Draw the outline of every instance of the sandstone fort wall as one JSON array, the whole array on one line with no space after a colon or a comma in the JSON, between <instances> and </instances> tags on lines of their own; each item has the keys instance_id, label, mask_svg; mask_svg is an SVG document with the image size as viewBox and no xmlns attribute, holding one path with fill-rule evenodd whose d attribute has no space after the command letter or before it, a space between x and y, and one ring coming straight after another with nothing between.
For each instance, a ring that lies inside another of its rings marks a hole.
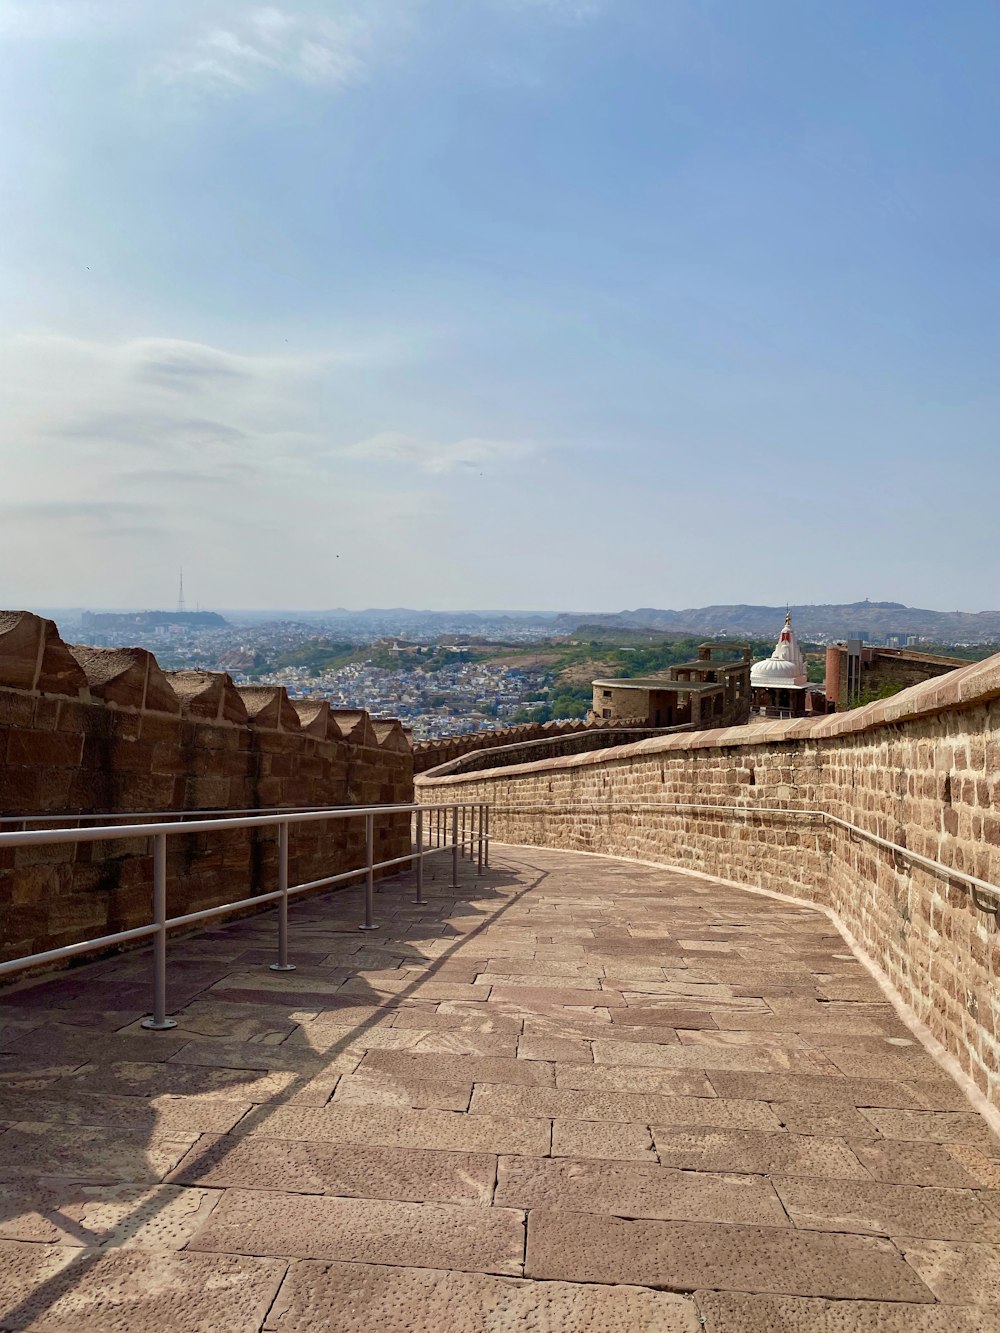
<instances>
[{"instance_id":1,"label":"sandstone fort wall","mask_svg":"<svg viewBox=\"0 0 1000 1333\"><path fill-rule=\"evenodd\" d=\"M606 853L683 867L830 905L915 1012L987 1096L1000 1106L1000 937L994 918L977 910L967 889L819 820L795 816L754 814L754 809L821 810L991 884L1000 884L1000 655L925 682L889 699L849 713L656 738L621 748L465 775L423 775L417 782L418 800L478 800L492 802L492 834L502 841ZM739 807L744 812L671 811L671 803ZM622 802L662 804L661 810L619 808ZM585 807L560 813L559 805Z\"/></svg>"},{"instance_id":2,"label":"sandstone fort wall","mask_svg":"<svg viewBox=\"0 0 1000 1333\"><path fill-rule=\"evenodd\" d=\"M585 732L597 732L603 729L645 728L649 726L648 719L623 717L614 721L602 720L587 722L580 719L521 724L492 730L426 740L414 743L413 748L414 772L418 774L459 758L474 751L480 751Z\"/></svg>"},{"instance_id":3,"label":"sandstone fort wall","mask_svg":"<svg viewBox=\"0 0 1000 1333\"><path fill-rule=\"evenodd\" d=\"M262 807L406 803L413 799L412 755L405 733L397 722L374 722L363 712L334 712L324 703L291 702L283 688L237 688L226 674L191 671L166 672L142 649L97 649L66 645L52 622L26 613L0 613L0 816L206 810L247 810ZM148 838L118 842L0 850L0 961L144 924L150 920L151 869ZM276 888L277 832L270 828L172 837L168 841L168 906L171 916ZM302 882L364 864L364 820L304 824L290 832L290 883ZM411 846L409 816L384 816L375 823L376 860L405 855Z\"/></svg>"}]
</instances>

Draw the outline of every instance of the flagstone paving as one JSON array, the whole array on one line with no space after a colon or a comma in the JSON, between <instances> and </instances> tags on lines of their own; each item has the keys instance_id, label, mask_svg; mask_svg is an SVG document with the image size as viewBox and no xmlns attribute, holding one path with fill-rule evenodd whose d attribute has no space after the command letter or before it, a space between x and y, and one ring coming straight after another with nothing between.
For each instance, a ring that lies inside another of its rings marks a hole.
<instances>
[{"instance_id":1,"label":"flagstone paving","mask_svg":"<svg viewBox=\"0 0 1000 1333\"><path fill-rule=\"evenodd\" d=\"M42 1333L296 1333L329 1328L355 1333L852 1333L1000 1333L1000 1140L914 1038L822 913L668 870L563 852L494 847L493 865L480 879L467 862L454 892L447 866L427 867L427 906L415 905L412 876L385 880L376 899L378 930L361 935L358 890L298 902L290 913L294 973L271 973L275 924L269 913L171 942L169 1002L178 1026L168 1034L143 1031L149 960L137 952L0 990L0 1330Z\"/></svg>"}]
</instances>

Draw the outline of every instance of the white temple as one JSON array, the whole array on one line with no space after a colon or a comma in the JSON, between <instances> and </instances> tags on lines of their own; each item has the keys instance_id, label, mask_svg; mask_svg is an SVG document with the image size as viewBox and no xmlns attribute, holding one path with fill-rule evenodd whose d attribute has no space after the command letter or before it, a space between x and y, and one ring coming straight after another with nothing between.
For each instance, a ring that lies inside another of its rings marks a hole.
<instances>
[{"instance_id":1,"label":"white temple","mask_svg":"<svg viewBox=\"0 0 1000 1333\"><path fill-rule=\"evenodd\" d=\"M770 658L756 662L751 669L751 688L772 691L781 690L804 689L808 683L806 665L791 624L791 617L788 613L778 641Z\"/></svg>"}]
</instances>

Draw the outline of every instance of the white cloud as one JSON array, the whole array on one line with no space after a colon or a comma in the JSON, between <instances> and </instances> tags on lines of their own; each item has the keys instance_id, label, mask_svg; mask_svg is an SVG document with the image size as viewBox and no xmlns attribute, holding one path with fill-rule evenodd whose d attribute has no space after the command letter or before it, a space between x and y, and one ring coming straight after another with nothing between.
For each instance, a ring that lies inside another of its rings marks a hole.
<instances>
[{"instance_id":1,"label":"white cloud","mask_svg":"<svg viewBox=\"0 0 1000 1333\"><path fill-rule=\"evenodd\" d=\"M447 443L427 440L400 432L383 432L338 451L338 456L376 463L393 463L437 474L463 470L481 470L493 464L508 463L524 457L531 452L530 446L522 443L470 437Z\"/></svg>"},{"instance_id":2,"label":"white cloud","mask_svg":"<svg viewBox=\"0 0 1000 1333\"><path fill-rule=\"evenodd\" d=\"M0 380L5 386L5 410L0 420L0 604L144 604L169 596L178 562L191 569L203 602L291 605L303 580L317 603L345 601L344 590L324 592L329 572L353 581L358 598L383 600L426 533L427 525L447 530L456 500L450 485L461 472L509 463L527 453L525 446L469 434L449 443L435 443L433 431L364 436L363 407L351 403L358 360L329 351L306 355L246 353L189 340L144 337L113 344L52 335L0 339ZM399 350L391 342L369 342L365 366L395 362Z\"/></svg>"},{"instance_id":3,"label":"white cloud","mask_svg":"<svg viewBox=\"0 0 1000 1333\"><path fill-rule=\"evenodd\" d=\"M188 86L207 93L226 94L251 91L272 79L282 79L334 90L366 79L376 39L382 27L378 5L353 7L343 6L339 14L299 12L273 7L233 10L221 21L211 22L181 42L157 63L155 73L166 84Z\"/></svg>"}]
</instances>

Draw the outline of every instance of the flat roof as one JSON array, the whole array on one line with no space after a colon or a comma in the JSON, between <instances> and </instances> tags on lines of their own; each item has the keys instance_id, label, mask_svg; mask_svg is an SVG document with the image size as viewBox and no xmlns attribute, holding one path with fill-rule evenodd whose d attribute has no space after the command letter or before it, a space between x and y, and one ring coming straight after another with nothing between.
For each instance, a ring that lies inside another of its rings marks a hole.
<instances>
[{"instance_id":1,"label":"flat roof","mask_svg":"<svg viewBox=\"0 0 1000 1333\"><path fill-rule=\"evenodd\" d=\"M641 689L668 692L699 692L719 690L724 688L723 682L680 681L663 677L652 678L632 678L601 680L592 680L592 686L606 688Z\"/></svg>"},{"instance_id":2,"label":"flat roof","mask_svg":"<svg viewBox=\"0 0 1000 1333\"><path fill-rule=\"evenodd\" d=\"M672 670L684 669L721 670L737 667L746 667L752 664L746 660L742 658L738 659L698 659L691 661L673 664L667 669Z\"/></svg>"}]
</instances>

